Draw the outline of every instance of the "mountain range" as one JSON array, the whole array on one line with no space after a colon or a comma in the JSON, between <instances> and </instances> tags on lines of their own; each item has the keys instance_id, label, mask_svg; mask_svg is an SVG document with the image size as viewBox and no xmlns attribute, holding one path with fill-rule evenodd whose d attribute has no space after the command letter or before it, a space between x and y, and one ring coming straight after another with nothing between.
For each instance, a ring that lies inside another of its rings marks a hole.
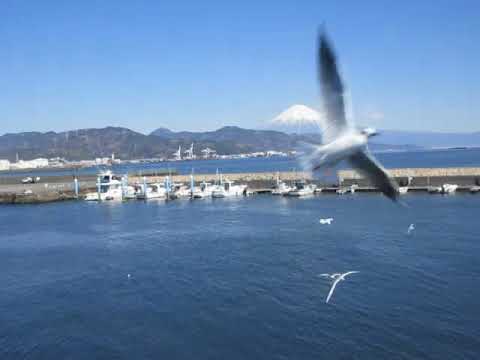
<instances>
[{"instance_id":1,"label":"mountain range","mask_svg":"<svg viewBox=\"0 0 480 360\"><path fill-rule=\"evenodd\" d=\"M194 153L201 156L201 150L208 147L215 150L220 155L246 153L271 150L282 151L294 150L302 142L321 143L321 136L319 130L324 119L322 113L300 104L289 107L260 129L246 129L234 126L226 126L214 131L198 132L181 131L177 132L161 127L147 135L120 127L109 127L98 129L82 129L64 132L25 132L0 136L0 159L14 160L18 154L19 158L26 160L41 157L49 158L60 157L70 160L79 160L110 156L113 152L120 159L159 158L170 158L180 145L184 150L194 142ZM439 147L471 147L480 146L480 132L468 133L448 133L380 130L380 135L374 138L370 145L371 151L400 150L408 150Z\"/></svg>"},{"instance_id":2,"label":"mountain range","mask_svg":"<svg viewBox=\"0 0 480 360\"><path fill-rule=\"evenodd\" d=\"M56 157L62 157L71 160L91 159L98 157L108 157L114 152L117 158L125 159L146 158L170 158L180 145L184 149L194 142L195 146L194 152L200 155L200 150L207 147L214 149L220 154L229 154L268 150L292 150L300 139L305 140L306 138L274 131L249 130L236 127L224 127L215 131L207 132L173 132L164 128L159 129L148 135L142 134L126 128L116 127L107 127L100 129L82 129L58 133L54 132L25 132L0 136L0 159L14 160L18 154L19 158L26 160L41 157L49 158Z\"/></svg>"},{"instance_id":3,"label":"mountain range","mask_svg":"<svg viewBox=\"0 0 480 360\"><path fill-rule=\"evenodd\" d=\"M216 150L218 154L235 154L270 150L283 151L294 150L300 142L320 143L320 137L316 134L289 134L272 130L259 130L245 129L233 126L226 126L214 131L200 132L174 132L165 128L160 128L147 135L120 127L109 127L98 129L82 129L64 132L28 132L0 135L0 159L8 159L13 162L17 155L22 159L27 160L40 157L50 158L57 157L62 157L69 160L79 160L110 156L113 152L117 158L126 159L151 158L170 158L180 145L184 149L194 143L194 153L200 155L200 150L207 147ZM400 150L411 149L411 146L374 144L372 150Z\"/></svg>"}]
</instances>

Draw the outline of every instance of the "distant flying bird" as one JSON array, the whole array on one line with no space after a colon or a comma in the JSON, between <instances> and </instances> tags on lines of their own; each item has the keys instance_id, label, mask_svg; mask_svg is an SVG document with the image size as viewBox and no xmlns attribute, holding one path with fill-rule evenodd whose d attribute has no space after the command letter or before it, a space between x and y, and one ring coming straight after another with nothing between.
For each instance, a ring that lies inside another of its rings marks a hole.
<instances>
[{"instance_id":1,"label":"distant flying bird","mask_svg":"<svg viewBox=\"0 0 480 360\"><path fill-rule=\"evenodd\" d=\"M324 225L326 224L330 225L332 223L333 219L334 218L323 218L319 220L320 224Z\"/></svg>"},{"instance_id":2,"label":"distant flying bird","mask_svg":"<svg viewBox=\"0 0 480 360\"><path fill-rule=\"evenodd\" d=\"M352 166L366 177L382 192L391 200L396 201L399 194L398 187L389 177L385 170L369 151L367 145L369 138L378 134L376 130L371 128L366 128L362 130L355 128L351 122L347 121L345 105L345 92L340 75L337 68L336 56L325 33L322 33L319 38L318 61L318 69L325 114L325 120L320 123L322 130L322 145L305 144L302 159L304 164L309 170L313 171L328 167L332 167L343 160L348 160Z\"/></svg>"},{"instance_id":3,"label":"distant flying bird","mask_svg":"<svg viewBox=\"0 0 480 360\"><path fill-rule=\"evenodd\" d=\"M412 224L410 224L407 231L407 235L409 235L415 230L415 226L412 222Z\"/></svg>"},{"instance_id":4,"label":"distant flying bird","mask_svg":"<svg viewBox=\"0 0 480 360\"><path fill-rule=\"evenodd\" d=\"M334 279L330 290L326 299L326 303L328 303L339 281L341 281L345 280L345 277L351 274L358 273L360 272L358 271L351 271L341 274L342 273L327 274L321 274L318 276L326 277L330 277L328 278Z\"/></svg>"}]
</instances>

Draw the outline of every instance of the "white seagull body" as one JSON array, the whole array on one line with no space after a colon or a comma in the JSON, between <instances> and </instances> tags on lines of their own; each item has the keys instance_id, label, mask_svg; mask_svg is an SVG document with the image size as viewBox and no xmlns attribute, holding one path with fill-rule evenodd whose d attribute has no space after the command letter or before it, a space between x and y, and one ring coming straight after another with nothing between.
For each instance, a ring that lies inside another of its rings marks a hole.
<instances>
[{"instance_id":1,"label":"white seagull body","mask_svg":"<svg viewBox=\"0 0 480 360\"><path fill-rule=\"evenodd\" d=\"M365 176L388 197L395 201L399 195L398 187L388 176L385 170L370 153L367 146L369 137L377 135L376 129L368 128L361 130L354 127L352 123L347 121L344 97L344 88L337 67L335 55L326 36L322 34L319 41L318 65L323 102L326 112L326 120L321 124L323 145L306 144L304 153L303 162L308 169L313 171L327 167L331 167L343 160L348 160L354 168Z\"/></svg>"},{"instance_id":2,"label":"white seagull body","mask_svg":"<svg viewBox=\"0 0 480 360\"><path fill-rule=\"evenodd\" d=\"M320 224L324 225L326 224L330 225L332 223L333 219L334 218L323 218L319 220Z\"/></svg>"},{"instance_id":3,"label":"white seagull body","mask_svg":"<svg viewBox=\"0 0 480 360\"><path fill-rule=\"evenodd\" d=\"M358 271L351 271L341 274L342 273L327 274L320 274L320 276L327 277L334 279L330 290L328 294L326 299L326 303L328 303L338 283L339 282L345 280L345 277L351 274L358 273L360 272Z\"/></svg>"},{"instance_id":4,"label":"white seagull body","mask_svg":"<svg viewBox=\"0 0 480 360\"><path fill-rule=\"evenodd\" d=\"M409 236L415 229L415 228L414 224L410 224L408 228L407 233Z\"/></svg>"}]
</instances>

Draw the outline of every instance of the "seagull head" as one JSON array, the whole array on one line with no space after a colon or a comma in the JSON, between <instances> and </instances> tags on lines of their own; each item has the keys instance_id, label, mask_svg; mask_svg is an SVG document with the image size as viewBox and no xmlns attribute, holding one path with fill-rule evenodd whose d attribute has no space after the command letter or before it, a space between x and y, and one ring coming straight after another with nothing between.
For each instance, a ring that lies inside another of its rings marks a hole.
<instances>
[{"instance_id":1,"label":"seagull head","mask_svg":"<svg viewBox=\"0 0 480 360\"><path fill-rule=\"evenodd\" d=\"M377 130L374 128L365 128L360 132L364 135L368 137L375 136L379 134Z\"/></svg>"}]
</instances>

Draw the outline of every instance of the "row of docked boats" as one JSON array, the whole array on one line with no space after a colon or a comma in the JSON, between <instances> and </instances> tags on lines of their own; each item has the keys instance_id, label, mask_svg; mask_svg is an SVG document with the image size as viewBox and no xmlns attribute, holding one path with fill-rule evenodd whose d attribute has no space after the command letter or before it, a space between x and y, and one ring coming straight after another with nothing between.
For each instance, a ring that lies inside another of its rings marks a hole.
<instances>
[{"instance_id":1,"label":"row of docked boats","mask_svg":"<svg viewBox=\"0 0 480 360\"><path fill-rule=\"evenodd\" d=\"M455 193L458 187L458 185L454 184L443 184L442 186L434 187L430 187L428 190L429 193L448 194L450 194Z\"/></svg>"},{"instance_id":2,"label":"row of docked boats","mask_svg":"<svg viewBox=\"0 0 480 360\"><path fill-rule=\"evenodd\" d=\"M221 198L245 195L251 194L246 184L237 184L217 174L217 180L213 183L204 181L196 185L192 173L189 186L182 183L172 182L170 176L166 176L163 182L148 183L145 176L142 181L129 185L128 176L118 176L109 171L98 174L96 185L96 191L85 194L85 200L90 201L127 200L135 199L140 200L189 198L193 199L210 198ZM290 185L279 179L279 175L271 192L274 195L278 195L294 197L300 197L313 195L323 190L312 183L308 183L304 180L296 181L290 184ZM456 192L458 185L454 184L444 184L441 186L428 188L429 193L451 194ZM342 195L355 192L358 187L356 184L348 187L343 187L336 190L337 194ZM399 188L400 194L406 194L409 190L409 186L403 186ZM476 186L470 189L471 192L480 192L480 186Z\"/></svg>"},{"instance_id":3,"label":"row of docked boats","mask_svg":"<svg viewBox=\"0 0 480 360\"><path fill-rule=\"evenodd\" d=\"M279 179L278 173L275 186L272 190L272 195L280 195L285 196L296 197L309 196L314 194L317 192L321 192L321 188L317 188L316 184L309 184L304 180L294 182L292 186Z\"/></svg>"},{"instance_id":4,"label":"row of docked boats","mask_svg":"<svg viewBox=\"0 0 480 360\"><path fill-rule=\"evenodd\" d=\"M127 176L116 176L110 170L102 173L97 177L96 187L96 191L85 194L85 200L90 201L129 200L135 199L138 200L163 199L190 198L198 199L211 197L214 198L221 198L245 195L249 195L247 185L237 184L220 176L215 183L203 182L196 186L192 174L191 179L190 186L180 183L172 182L169 176L165 177L164 182L152 183L147 183L145 176L142 182L138 182L132 185L129 184Z\"/></svg>"}]
</instances>

